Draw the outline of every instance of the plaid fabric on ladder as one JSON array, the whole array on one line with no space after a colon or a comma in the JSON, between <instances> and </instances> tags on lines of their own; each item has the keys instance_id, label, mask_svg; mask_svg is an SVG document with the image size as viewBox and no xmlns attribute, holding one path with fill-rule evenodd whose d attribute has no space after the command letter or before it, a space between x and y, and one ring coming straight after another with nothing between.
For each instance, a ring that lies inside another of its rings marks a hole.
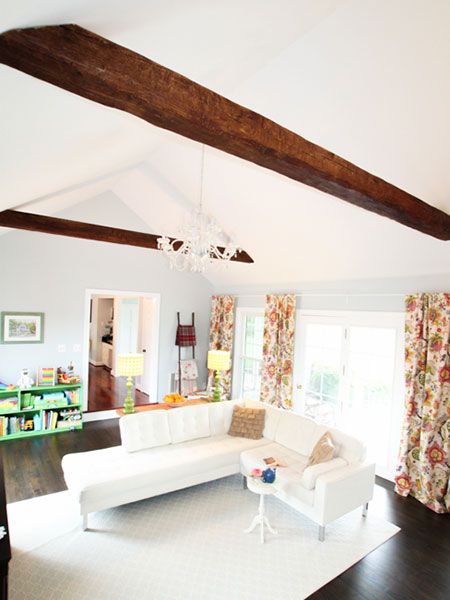
<instances>
[{"instance_id":1,"label":"plaid fabric on ladder","mask_svg":"<svg viewBox=\"0 0 450 600\"><path fill-rule=\"evenodd\" d=\"M195 325L178 325L176 334L176 338L175 345L181 347L187 347L196 345L196 340Z\"/></svg>"}]
</instances>

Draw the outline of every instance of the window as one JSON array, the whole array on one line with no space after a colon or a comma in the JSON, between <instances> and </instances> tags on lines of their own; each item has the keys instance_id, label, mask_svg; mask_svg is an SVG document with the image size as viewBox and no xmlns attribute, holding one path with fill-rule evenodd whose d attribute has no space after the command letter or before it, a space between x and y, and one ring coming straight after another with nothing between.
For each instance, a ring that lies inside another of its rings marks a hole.
<instances>
[{"instance_id":1,"label":"window","mask_svg":"<svg viewBox=\"0 0 450 600\"><path fill-rule=\"evenodd\" d=\"M236 325L235 355L233 373L233 396L249 399L259 400L260 394L261 372L264 320L264 309L249 309L237 308Z\"/></svg>"},{"instance_id":2,"label":"window","mask_svg":"<svg viewBox=\"0 0 450 600\"><path fill-rule=\"evenodd\" d=\"M294 367L294 410L327 425L339 427L364 440L368 450L368 458L377 463L377 474L393 479L400 432L403 401L403 314L354 312L350 313L316 314L298 311Z\"/></svg>"}]
</instances>

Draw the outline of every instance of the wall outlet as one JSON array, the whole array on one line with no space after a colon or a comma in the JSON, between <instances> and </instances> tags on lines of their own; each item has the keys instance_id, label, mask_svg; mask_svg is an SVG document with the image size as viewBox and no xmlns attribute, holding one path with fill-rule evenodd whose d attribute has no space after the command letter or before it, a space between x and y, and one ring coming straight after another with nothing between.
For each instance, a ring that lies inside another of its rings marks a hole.
<instances>
[{"instance_id":1,"label":"wall outlet","mask_svg":"<svg viewBox=\"0 0 450 600\"><path fill-rule=\"evenodd\" d=\"M61 353L65 353L66 351L66 346L65 344L62 344L58 345L58 352Z\"/></svg>"},{"instance_id":2,"label":"wall outlet","mask_svg":"<svg viewBox=\"0 0 450 600\"><path fill-rule=\"evenodd\" d=\"M73 352L76 353L80 353L81 351L81 345L79 344L74 344L73 347Z\"/></svg>"}]
</instances>

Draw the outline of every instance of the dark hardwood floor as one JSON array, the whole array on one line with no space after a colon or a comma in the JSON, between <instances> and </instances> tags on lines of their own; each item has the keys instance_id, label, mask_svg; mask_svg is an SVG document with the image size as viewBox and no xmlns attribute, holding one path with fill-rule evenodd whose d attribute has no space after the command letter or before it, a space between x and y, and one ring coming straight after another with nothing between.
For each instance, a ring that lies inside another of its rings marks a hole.
<instances>
[{"instance_id":1,"label":"dark hardwood floor","mask_svg":"<svg viewBox=\"0 0 450 600\"><path fill-rule=\"evenodd\" d=\"M395 494L391 483L378 479L375 488L375 496L370 505L370 511L401 527L400 532L348 570L310 597L316 600L449 600L450 596L450 515L437 515L412 498L402 498ZM87 422L83 430L48 436L3 442L0 446L3 458L8 503L65 489L60 463L63 455L70 452L91 450L120 444L118 420Z\"/></svg>"},{"instance_id":2,"label":"dark hardwood floor","mask_svg":"<svg viewBox=\"0 0 450 600\"><path fill-rule=\"evenodd\" d=\"M122 407L126 394L126 379L123 377L112 377L109 369L102 366L94 366L89 363L88 407L88 412L92 412L104 410L108 410ZM133 387L133 393L135 400L135 405L149 404L149 396Z\"/></svg>"}]
</instances>

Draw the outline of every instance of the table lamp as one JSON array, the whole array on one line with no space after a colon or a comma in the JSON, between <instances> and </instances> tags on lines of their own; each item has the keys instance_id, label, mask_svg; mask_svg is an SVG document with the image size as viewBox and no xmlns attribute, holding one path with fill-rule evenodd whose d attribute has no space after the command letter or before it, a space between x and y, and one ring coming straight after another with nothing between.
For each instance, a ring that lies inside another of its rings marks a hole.
<instances>
[{"instance_id":1,"label":"table lamp","mask_svg":"<svg viewBox=\"0 0 450 600\"><path fill-rule=\"evenodd\" d=\"M127 376L127 395L124 403L123 414L131 414L135 412L134 401L131 391L132 387L132 377L136 377L142 375L144 371L144 354L131 353L129 354L118 354L118 376Z\"/></svg>"},{"instance_id":2,"label":"table lamp","mask_svg":"<svg viewBox=\"0 0 450 600\"><path fill-rule=\"evenodd\" d=\"M208 352L208 358L207 363L208 369L215 371L215 385L213 397L213 401L221 401L220 388L220 371L228 371L230 368L230 351L212 350Z\"/></svg>"}]
</instances>

